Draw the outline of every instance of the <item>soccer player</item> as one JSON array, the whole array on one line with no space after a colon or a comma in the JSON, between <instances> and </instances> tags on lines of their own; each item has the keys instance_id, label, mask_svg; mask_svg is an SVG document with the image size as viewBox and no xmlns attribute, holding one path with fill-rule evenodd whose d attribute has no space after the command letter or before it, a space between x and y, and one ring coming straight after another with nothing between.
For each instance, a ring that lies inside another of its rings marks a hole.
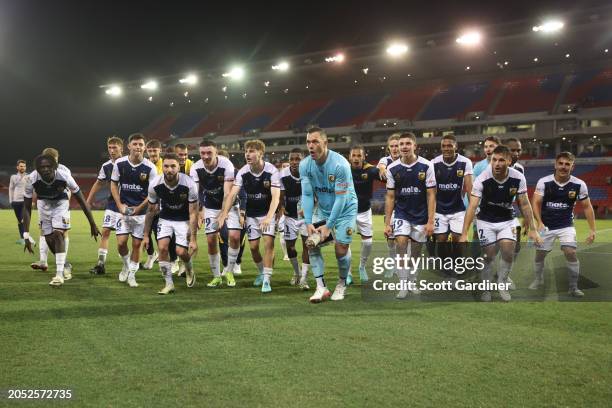
<instances>
[{"instance_id":1,"label":"soccer player","mask_svg":"<svg viewBox=\"0 0 612 408\"><path fill-rule=\"evenodd\" d=\"M145 216L144 211L147 204L147 196L150 181L157 175L155 167L148 159L144 158L145 142L144 136L138 132L129 136L128 145L129 155L120 158L115 161L111 177L111 192L121 216L117 223L116 234L118 250L123 262L123 267L118 277L120 282L127 282L130 287L138 287L135 277L138 270L141 245L143 237ZM130 256L127 244L130 234L132 238L132 250Z\"/></svg>"},{"instance_id":2,"label":"soccer player","mask_svg":"<svg viewBox=\"0 0 612 408\"><path fill-rule=\"evenodd\" d=\"M397 254L401 256L408 255L417 258L421 253L422 246L434 232L434 218L436 210L436 181L432 163L416 154L417 145L415 134L408 132L401 134L399 141L400 159L392 163L387 169L387 191L385 199L385 217L386 223L384 232L386 236L395 235ZM412 270L408 264L398 268L397 272L401 282L405 285L410 281L412 286L416 283L418 271ZM403 299L411 292L419 295L420 291L417 286L410 287L406 286L396 294L398 299Z\"/></svg>"},{"instance_id":3,"label":"soccer player","mask_svg":"<svg viewBox=\"0 0 612 408\"><path fill-rule=\"evenodd\" d=\"M320 238L320 242L325 242L334 231L335 245L335 253L338 265L339 279L332 296L326 285L324 278L325 268L320 246L309 247L309 258L313 274L316 280L317 288L314 294L310 298L310 302L319 303L328 299L337 300L343 300L347 291L346 279L351 267L351 259L350 246L357 216L357 198L354 188L349 162L340 154L329 149L327 135L323 129L316 127L308 129L306 143L310 155L300 162L299 171L302 188L302 208L309 237L314 237L317 233ZM317 213L313 215L315 203L317 199ZM320 220L320 226L315 227L316 220Z\"/></svg>"},{"instance_id":4,"label":"soccer player","mask_svg":"<svg viewBox=\"0 0 612 408\"><path fill-rule=\"evenodd\" d=\"M46 271L48 267L47 262L49 248L48 248L46 239L41 229L39 236L39 261L31 264L31 268L33 269ZM55 162L58 163L57 167L58 169L71 175L71 171L65 166L59 162L59 153L57 149L50 147L48 147L42 150L42 155L49 155L54 158ZM64 231L65 252L67 257L69 242L69 230ZM71 276L72 265L67 261L64 269L65 275ZM67 189L68 199L70 198L71 191Z\"/></svg>"},{"instance_id":5,"label":"soccer player","mask_svg":"<svg viewBox=\"0 0 612 408\"><path fill-rule=\"evenodd\" d=\"M308 290L307 274L309 266L309 262L308 249L305 242L308 235L299 204L301 200L302 193L299 169L299 165L304 156L301 148L294 148L289 155L289 167L285 167L281 170L280 177L280 202L278 214L284 217L284 229L282 232L287 249L288 257L294 271L293 276L290 282L291 286L298 286L304 290ZM296 247L296 242L299 234L302 239L302 263L301 270L298 263Z\"/></svg>"},{"instance_id":6,"label":"soccer player","mask_svg":"<svg viewBox=\"0 0 612 408\"><path fill-rule=\"evenodd\" d=\"M35 160L35 171L28 176L27 182L24 192L24 212L23 214L25 249L33 254L29 233L32 205L32 194L36 191L41 231L45 237L49 249L55 254L56 264L56 275L49 284L53 286L60 286L64 283L64 279L68 280L72 278L71 272L65 274L66 250L64 232L70 229L70 218L68 190L72 192L88 220L92 237L97 240L99 232L90 210L87 205L78 185L69 173L63 170L59 169L54 157L49 155L40 155Z\"/></svg>"},{"instance_id":7,"label":"soccer player","mask_svg":"<svg viewBox=\"0 0 612 408\"><path fill-rule=\"evenodd\" d=\"M460 242L467 242L468 231L476 213L476 208L479 208L476 223L481 246L484 253L484 267L481 272L481 279L488 285L492 277L491 268L498 252L502 253L497 273L498 279L498 284L508 285L507 278L511 272L514 256L516 237L512 207L514 200L518 200L522 212L529 225L529 236L537 244L541 243L541 238L533 226L533 215L531 206L527 197L527 189L525 177L518 171L509 167L511 162L511 155L509 149L503 145L499 145L493 151L491 158L491 165L475 179L469 203L465 216ZM511 301L511 295L502 285L498 289L501 299L505 301ZM481 300L487 302L491 301L491 293L488 289L481 292Z\"/></svg>"},{"instance_id":8,"label":"soccer player","mask_svg":"<svg viewBox=\"0 0 612 408\"><path fill-rule=\"evenodd\" d=\"M188 149L185 144L179 143L174 146L174 151L178 157L180 166L180 172L189 175L191 172L191 168L193 164L192 160L188 158Z\"/></svg>"},{"instance_id":9,"label":"soccer player","mask_svg":"<svg viewBox=\"0 0 612 408\"><path fill-rule=\"evenodd\" d=\"M158 242L160 268L165 278L165 286L157 293L164 295L174 292L174 288L168 248L171 243L171 237L175 237L177 254L183 261L186 267L186 287L194 287L196 276L193 268L192 257L197 250L198 196L197 186L190 177L180 172L179 158L176 154L168 153L163 157L163 174L158 176L151 181L148 191L148 200L149 204L145 220L144 236L143 243L146 247L150 244L149 233L153 223L153 219L159 210L158 231L156 238Z\"/></svg>"},{"instance_id":10,"label":"soccer player","mask_svg":"<svg viewBox=\"0 0 612 408\"><path fill-rule=\"evenodd\" d=\"M520 140L516 138L508 138L504 143L510 150L512 159L511 163L511 167L525 175L525 170L523 165L518 162L519 159L522 152L522 145ZM513 206L514 214L515 215L514 222L515 227L517 230L517 240L515 250L515 260L521 248L521 233L522 231L524 236L527 232L526 228L527 226L525 222L523 222L523 227L521 227L521 224L517 216L518 209ZM516 289L513 286L512 289Z\"/></svg>"},{"instance_id":11,"label":"soccer player","mask_svg":"<svg viewBox=\"0 0 612 408\"><path fill-rule=\"evenodd\" d=\"M536 246L535 267L535 280L530 284L529 289L536 290L544 284L544 261L547 254L552 250L552 246L555 240L559 239L560 245L566 259L566 263L569 273L569 296L581 297L585 295L578 287L580 264L576 254L577 241L575 228L573 224L573 210L577 201L581 202L589 227L589 233L586 239L586 244L591 244L595 239L595 218L594 211L589 198L586 184L581 180L571 175L574 166L575 158L571 152L561 152L556 156L554 174L541 178L537 183L533 198L533 210L537 228L542 234L542 244Z\"/></svg>"},{"instance_id":12,"label":"soccer player","mask_svg":"<svg viewBox=\"0 0 612 408\"><path fill-rule=\"evenodd\" d=\"M279 212L280 217L277 221L277 230L279 233L279 239L283 256L283 261L289 261L290 259L288 254L287 245L284 232L285 230L285 213ZM290 166L290 162L283 162L277 167L280 173ZM281 192L282 195L282 189ZM282 203L282 198L281 201Z\"/></svg>"},{"instance_id":13,"label":"soccer player","mask_svg":"<svg viewBox=\"0 0 612 408\"><path fill-rule=\"evenodd\" d=\"M116 225L121 216L112 195L109 195L106 203L102 228L102 235L98 251L98 257L97 264L89 272L97 275L105 274L105 264L108 252L108 243L111 232L116 230ZM115 135L107 139L107 147L109 159L101 166L98 177L91 189L87 198L87 203L90 208L95 198L96 193L104 186L109 185L113 167L115 161L123 155L123 140Z\"/></svg>"},{"instance_id":14,"label":"soccer player","mask_svg":"<svg viewBox=\"0 0 612 408\"><path fill-rule=\"evenodd\" d=\"M242 186L247 194L246 203L246 227L252 256L259 273L254 282L254 286L261 286L262 293L271 292L270 278L273 272L274 250L274 242L276 229L275 218L280 196L280 181L278 169L272 164L263 160L266 145L260 140L249 140L244 144L246 163L238 172L230 193L225 196L221 213L218 218L218 224L222 225L229 220L228 215ZM230 249L228 253L228 271L232 271L239 251L237 243L230 240ZM263 235L264 245L264 256L262 257L259 248L260 240Z\"/></svg>"},{"instance_id":15,"label":"soccer player","mask_svg":"<svg viewBox=\"0 0 612 408\"><path fill-rule=\"evenodd\" d=\"M483 146L485 157L484 159L474 164L473 169L474 174L473 175L475 180L482 172L486 170L490 163L494 149L499 145L501 145L501 140L496 136L488 136L484 141Z\"/></svg>"},{"instance_id":16,"label":"soccer player","mask_svg":"<svg viewBox=\"0 0 612 408\"><path fill-rule=\"evenodd\" d=\"M200 158L191 168L191 177L199 187L203 195L203 204L201 210L203 214L202 218L207 239L209 262L213 278L206 286L211 287L221 287L223 282L221 273L218 237L218 233L222 224L219 223L219 218L223 205L224 198L228 196L233 187L235 170L233 165L228 158L218 155L216 144L212 141L204 140L199 145ZM229 211L227 219L230 251L238 253L240 245L240 232L242 228L240 223L239 208L234 204ZM236 284L232 269L226 271L225 275L228 287L234 287Z\"/></svg>"},{"instance_id":17,"label":"soccer player","mask_svg":"<svg viewBox=\"0 0 612 408\"><path fill-rule=\"evenodd\" d=\"M18 223L18 228L20 240L16 242L21 245L25 241L22 239L24 230L23 229L22 217L24 200L24 190L27 183L26 163L25 160L17 160L16 166L17 174L11 175L9 185L9 201L15 213ZM31 243L35 244L35 241L29 236Z\"/></svg>"},{"instance_id":18,"label":"soccer player","mask_svg":"<svg viewBox=\"0 0 612 408\"><path fill-rule=\"evenodd\" d=\"M399 159L400 155L399 144L399 137L402 133L393 133L388 139L387 144L387 148L389 155L381 158L377 166L379 173L379 177L381 181L386 182L387 173L386 172L388 166L393 162ZM396 247L393 232L392 232L386 236L388 248L389 257L395 259L396 253ZM390 270L385 273L386 278L391 277L394 271ZM390 224L393 224L392 219Z\"/></svg>"},{"instance_id":19,"label":"soccer player","mask_svg":"<svg viewBox=\"0 0 612 408\"><path fill-rule=\"evenodd\" d=\"M373 185L375 180L380 180L379 169L364 161L366 157L364 146L355 146L350 149L349 155L349 159L354 187L357 196L358 204L358 210L356 221L357 231L361 238L361 245L359 269L360 280L363 284L368 281L366 266L372 247L373 226L372 219L371 201L373 193ZM348 274L347 281L351 280L351 273Z\"/></svg>"},{"instance_id":20,"label":"soccer player","mask_svg":"<svg viewBox=\"0 0 612 408\"><path fill-rule=\"evenodd\" d=\"M156 139L151 139L146 144L146 156L155 166L157 174L160 175L163 173L161 153L162 147L161 142ZM152 269L154 264L158 257L158 253L155 251L155 247L152 243L153 241L151 235L149 235L149 241L151 244L146 248L147 254L147 260L139 265L140 269L148 270ZM156 215L154 218L151 230L153 234L157 234L157 221L160 215ZM170 254L171 259L175 261L176 257L173 247L171 247ZM178 265L173 272L176 273L178 270Z\"/></svg>"},{"instance_id":21,"label":"soccer player","mask_svg":"<svg viewBox=\"0 0 612 408\"><path fill-rule=\"evenodd\" d=\"M442 136L441 145L442 154L431 160L434 168L436 183L436 211L434 221L434 234L438 250L438 257L445 258L451 256L458 256L459 247L454 245L458 243L461 235L465 213L464 194L471 192L473 183L472 176L473 171L471 161L463 155L457 153L457 141L453 135ZM444 271L452 279L456 275L451 271ZM452 248L448 242L450 235L452 239Z\"/></svg>"}]
</instances>

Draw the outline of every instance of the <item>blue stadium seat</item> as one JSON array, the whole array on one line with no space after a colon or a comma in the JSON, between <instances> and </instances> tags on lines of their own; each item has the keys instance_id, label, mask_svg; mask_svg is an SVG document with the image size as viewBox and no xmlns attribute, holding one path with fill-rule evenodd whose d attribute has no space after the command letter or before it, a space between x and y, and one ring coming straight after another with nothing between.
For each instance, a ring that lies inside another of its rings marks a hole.
<instances>
[{"instance_id":1,"label":"blue stadium seat","mask_svg":"<svg viewBox=\"0 0 612 408\"><path fill-rule=\"evenodd\" d=\"M385 92L378 92L379 93L357 95L341 98L336 100L324 110L317 119L317 123L323 127L330 127L354 125L363 123L365 119L377 106L384 96Z\"/></svg>"},{"instance_id":2,"label":"blue stadium seat","mask_svg":"<svg viewBox=\"0 0 612 408\"><path fill-rule=\"evenodd\" d=\"M491 84L490 82L480 82L478 83L462 84L449 87L448 89L444 89L436 93L419 119L422 120L432 120L454 118L467 110L472 105L484 96Z\"/></svg>"}]
</instances>

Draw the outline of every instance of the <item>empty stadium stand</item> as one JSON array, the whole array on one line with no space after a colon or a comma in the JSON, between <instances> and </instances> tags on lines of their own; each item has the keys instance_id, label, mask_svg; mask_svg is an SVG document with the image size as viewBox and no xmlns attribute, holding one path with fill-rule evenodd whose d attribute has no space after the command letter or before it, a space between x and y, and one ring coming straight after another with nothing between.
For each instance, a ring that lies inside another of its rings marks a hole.
<instances>
[{"instance_id":1,"label":"empty stadium stand","mask_svg":"<svg viewBox=\"0 0 612 408\"><path fill-rule=\"evenodd\" d=\"M503 92L504 92L497 106L494 110L493 114L498 115L537 112L548 112L552 111L564 78L564 74L551 74L543 76L535 76L519 77L505 81Z\"/></svg>"}]
</instances>

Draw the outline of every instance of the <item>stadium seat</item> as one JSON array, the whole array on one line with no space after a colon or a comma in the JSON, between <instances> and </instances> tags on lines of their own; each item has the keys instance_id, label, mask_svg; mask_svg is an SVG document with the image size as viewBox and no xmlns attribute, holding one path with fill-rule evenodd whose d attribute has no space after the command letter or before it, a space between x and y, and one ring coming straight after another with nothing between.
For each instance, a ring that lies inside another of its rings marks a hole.
<instances>
[{"instance_id":1,"label":"stadium seat","mask_svg":"<svg viewBox=\"0 0 612 408\"><path fill-rule=\"evenodd\" d=\"M270 123L264 130L269 132L276 131L285 131L294 128L301 129L308 125L315 116L329 103L329 99L321 99L317 100L309 100L296 103L292 105L276 120Z\"/></svg>"},{"instance_id":2,"label":"stadium seat","mask_svg":"<svg viewBox=\"0 0 612 408\"><path fill-rule=\"evenodd\" d=\"M505 81L505 88L504 93L493 113L497 115L536 112L549 112L553 109L564 78L564 74L551 74L544 76L539 76L515 78Z\"/></svg>"},{"instance_id":3,"label":"stadium seat","mask_svg":"<svg viewBox=\"0 0 612 408\"><path fill-rule=\"evenodd\" d=\"M431 97L438 88L439 84L431 84L426 86L398 91L390 95L390 97L381 104L368 120L375 121L379 119L390 119L394 118L401 119L414 120L425 104Z\"/></svg>"},{"instance_id":4,"label":"stadium seat","mask_svg":"<svg viewBox=\"0 0 612 408\"><path fill-rule=\"evenodd\" d=\"M335 100L321 113L317 119L317 123L323 127L334 127L354 125L361 125L369 115L376 107L385 95L382 91L377 93L356 95L349 96L341 98Z\"/></svg>"},{"instance_id":5,"label":"stadium seat","mask_svg":"<svg viewBox=\"0 0 612 408\"><path fill-rule=\"evenodd\" d=\"M245 114L240 117L240 119L229 128L223 131L224 133L233 134L243 133L255 129L263 129L275 119L285 109L286 105L272 105L274 106L254 107L249 109Z\"/></svg>"},{"instance_id":6,"label":"stadium seat","mask_svg":"<svg viewBox=\"0 0 612 408\"><path fill-rule=\"evenodd\" d=\"M229 108L224 110L214 111L209 114L200 121L185 137L201 137L208 133L213 132L219 133L232 124L232 122L238 118L244 110L239 108L235 108L233 109Z\"/></svg>"},{"instance_id":7,"label":"stadium seat","mask_svg":"<svg viewBox=\"0 0 612 408\"><path fill-rule=\"evenodd\" d=\"M479 82L477 83L461 84L439 89L434 95L419 120L432 120L453 118L461 116L468 112L479 111L485 111L497 93L491 92L492 86L492 82ZM485 109L478 109L483 105ZM500 90L497 87L496 91Z\"/></svg>"},{"instance_id":8,"label":"stadium seat","mask_svg":"<svg viewBox=\"0 0 612 408\"><path fill-rule=\"evenodd\" d=\"M171 132L170 130L173 124L176 120L176 117L173 115L169 115L161 118L154 122L149 126L142 131L142 132L148 140L153 139L157 139L161 141L165 141L169 139Z\"/></svg>"},{"instance_id":9,"label":"stadium seat","mask_svg":"<svg viewBox=\"0 0 612 408\"><path fill-rule=\"evenodd\" d=\"M206 116L203 112L190 112L183 114L177 118L170 128L170 133L177 136L182 137L186 135L198 125Z\"/></svg>"},{"instance_id":10,"label":"stadium seat","mask_svg":"<svg viewBox=\"0 0 612 408\"><path fill-rule=\"evenodd\" d=\"M612 69L602 70L598 69L578 72L574 74L572 79L571 84L563 103L577 105L584 108L593 107L608 106L612 105Z\"/></svg>"}]
</instances>

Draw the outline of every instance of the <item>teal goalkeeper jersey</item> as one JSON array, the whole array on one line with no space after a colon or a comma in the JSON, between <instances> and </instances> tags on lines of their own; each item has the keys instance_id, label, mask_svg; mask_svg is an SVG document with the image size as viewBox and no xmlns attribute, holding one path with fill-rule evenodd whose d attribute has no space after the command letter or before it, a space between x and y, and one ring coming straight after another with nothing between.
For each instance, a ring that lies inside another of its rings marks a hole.
<instances>
[{"instance_id":1,"label":"teal goalkeeper jersey","mask_svg":"<svg viewBox=\"0 0 612 408\"><path fill-rule=\"evenodd\" d=\"M355 191L349 162L341 155L328 149L328 155L324 164L320 166L309 156L301 161L299 168L302 190L302 208L304 212L304 219L307 224L312 224L312 220L315 196L317 201L319 219L326 219L326 225L330 228L334 227L337 220L349 217L356 217L357 211L357 197Z\"/></svg>"}]
</instances>

